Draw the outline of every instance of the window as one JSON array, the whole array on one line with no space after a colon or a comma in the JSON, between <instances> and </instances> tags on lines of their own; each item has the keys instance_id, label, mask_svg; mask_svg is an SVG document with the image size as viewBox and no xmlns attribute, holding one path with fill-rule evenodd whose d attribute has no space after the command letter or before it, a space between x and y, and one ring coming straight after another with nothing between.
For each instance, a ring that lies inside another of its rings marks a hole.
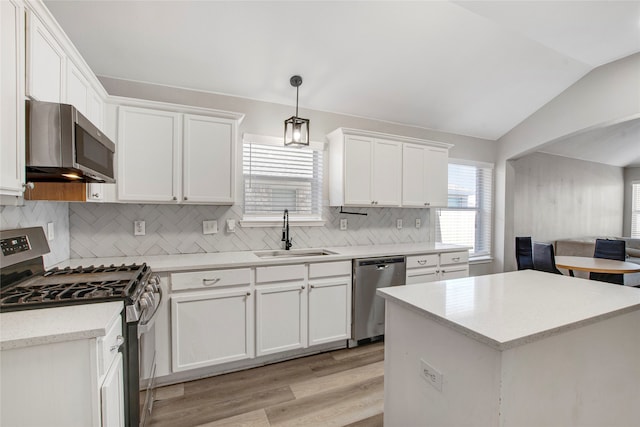
<instances>
[{"instance_id":1,"label":"window","mask_svg":"<svg viewBox=\"0 0 640 427\"><path fill-rule=\"evenodd\" d=\"M245 135L243 146L244 204L244 219L264 220L275 219L281 220L284 209L288 209L291 219L321 220L322 196L323 156L322 147L285 147L280 139L250 135Z\"/></svg>"},{"instance_id":2,"label":"window","mask_svg":"<svg viewBox=\"0 0 640 427\"><path fill-rule=\"evenodd\" d=\"M632 202L631 225L631 238L640 238L640 182L634 182L632 185Z\"/></svg>"},{"instance_id":3,"label":"window","mask_svg":"<svg viewBox=\"0 0 640 427\"><path fill-rule=\"evenodd\" d=\"M448 207L436 210L435 225L436 241L444 243L471 246L470 257L491 256L492 226L493 165L482 163L450 159L448 167Z\"/></svg>"}]
</instances>

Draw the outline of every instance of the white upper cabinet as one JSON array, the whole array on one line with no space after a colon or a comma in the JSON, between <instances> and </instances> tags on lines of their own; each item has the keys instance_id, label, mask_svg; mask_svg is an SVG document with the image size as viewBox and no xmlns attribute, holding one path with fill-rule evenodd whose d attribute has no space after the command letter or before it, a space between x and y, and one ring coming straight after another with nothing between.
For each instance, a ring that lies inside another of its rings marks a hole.
<instances>
[{"instance_id":1,"label":"white upper cabinet","mask_svg":"<svg viewBox=\"0 0 640 427\"><path fill-rule=\"evenodd\" d=\"M359 130L339 128L327 136L329 141L330 199L330 206L419 207L445 206L447 198L447 165L449 144Z\"/></svg>"},{"instance_id":2,"label":"white upper cabinet","mask_svg":"<svg viewBox=\"0 0 640 427\"><path fill-rule=\"evenodd\" d=\"M402 192L402 207L441 207L447 205L448 161L448 149L408 143L403 145Z\"/></svg>"},{"instance_id":3,"label":"white upper cabinet","mask_svg":"<svg viewBox=\"0 0 640 427\"><path fill-rule=\"evenodd\" d=\"M94 124L99 130L103 128L104 103L102 99L92 87L81 71L76 67L72 61L68 60L66 68L67 72L66 89L66 98L65 102L74 106L77 110Z\"/></svg>"},{"instance_id":4,"label":"white upper cabinet","mask_svg":"<svg viewBox=\"0 0 640 427\"><path fill-rule=\"evenodd\" d=\"M33 12L29 11L27 15L27 78L26 95L35 100L53 102L61 102L65 101L66 61L66 56L62 47L49 30Z\"/></svg>"},{"instance_id":5,"label":"white upper cabinet","mask_svg":"<svg viewBox=\"0 0 640 427\"><path fill-rule=\"evenodd\" d=\"M183 203L223 203L232 204L234 200L234 185L235 143L236 139L235 122L228 119L191 115L186 114L184 118L183 165Z\"/></svg>"},{"instance_id":6,"label":"white upper cabinet","mask_svg":"<svg viewBox=\"0 0 640 427\"><path fill-rule=\"evenodd\" d=\"M334 135L330 140L330 206L400 206L401 172L401 163L402 155L401 146L399 142L356 135Z\"/></svg>"},{"instance_id":7,"label":"white upper cabinet","mask_svg":"<svg viewBox=\"0 0 640 427\"><path fill-rule=\"evenodd\" d=\"M116 181L118 186L118 199L126 201L161 202L177 201L180 195L178 190L180 183L180 145L182 129L181 115L177 113L133 107L119 107L119 127L117 148L118 174Z\"/></svg>"},{"instance_id":8,"label":"white upper cabinet","mask_svg":"<svg viewBox=\"0 0 640 427\"><path fill-rule=\"evenodd\" d=\"M166 110L124 106L119 106L117 155L118 159L118 199L122 201L143 202L212 204L233 204L235 192L234 181L236 140L238 119L189 114L176 110L170 111L171 105L165 104ZM149 103L157 107L162 103ZM142 101L137 104L146 104Z\"/></svg>"},{"instance_id":9,"label":"white upper cabinet","mask_svg":"<svg viewBox=\"0 0 640 427\"><path fill-rule=\"evenodd\" d=\"M25 175L25 128L24 105L24 48L25 44L24 29L24 8L21 1L0 1L0 149L2 153L0 157L0 195L15 196L22 196Z\"/></svg>"}]
</instances>

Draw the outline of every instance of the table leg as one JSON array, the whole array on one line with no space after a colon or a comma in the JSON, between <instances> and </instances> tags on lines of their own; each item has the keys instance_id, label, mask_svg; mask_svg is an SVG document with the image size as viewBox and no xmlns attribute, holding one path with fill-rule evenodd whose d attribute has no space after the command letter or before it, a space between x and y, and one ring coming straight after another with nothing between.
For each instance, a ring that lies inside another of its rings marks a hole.
<instances>
[{"instance_id":1,"label":"table leg","mask_svg":"<svg viewBox=\"0 0 640 427\"><path fill-rule=\"evenodd\" d=\"M571 277L575 277L574 274L573 270L570 269L568 270Z\"/></svg>"}]
</instances>

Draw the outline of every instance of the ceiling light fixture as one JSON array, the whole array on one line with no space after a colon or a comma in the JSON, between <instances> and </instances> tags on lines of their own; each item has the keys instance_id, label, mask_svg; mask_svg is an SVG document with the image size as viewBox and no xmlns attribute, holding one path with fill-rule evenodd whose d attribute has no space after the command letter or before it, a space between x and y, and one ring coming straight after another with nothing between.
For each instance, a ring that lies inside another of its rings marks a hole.
<instances>
[{"instance_id":1,"label":"ceiling light fixture","mask_svg":"<svg viewBox=\"0 0 640 427\"><path fill-rule=\"evenodd\" d=\"M284 140L285 146L294 145L305 146L309 146L309 119L306 119L298 117L298 99L299 87L302 83L302 77L294 74L290 79L291 86L296 87L296 110L295 115L284 121Z\"/></svg>"}]
</instances>

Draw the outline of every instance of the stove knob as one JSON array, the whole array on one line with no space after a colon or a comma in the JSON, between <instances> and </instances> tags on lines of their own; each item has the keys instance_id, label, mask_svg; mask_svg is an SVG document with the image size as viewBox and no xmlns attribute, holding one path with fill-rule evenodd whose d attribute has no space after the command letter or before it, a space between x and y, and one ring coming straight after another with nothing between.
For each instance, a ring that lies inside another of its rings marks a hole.
<instances>
[{"instance_id":1,"label":"stove knob","mask_svg":"<svg viewBox=\"0 0 640 427\"><path fill-rule=\"evenodd\" d=\"M149 302L148 302L146 297L144 295L140 297L139 302L139 306L141 311L143 311L149 308L150 306Z\"/></svg>"}]
</instances>

